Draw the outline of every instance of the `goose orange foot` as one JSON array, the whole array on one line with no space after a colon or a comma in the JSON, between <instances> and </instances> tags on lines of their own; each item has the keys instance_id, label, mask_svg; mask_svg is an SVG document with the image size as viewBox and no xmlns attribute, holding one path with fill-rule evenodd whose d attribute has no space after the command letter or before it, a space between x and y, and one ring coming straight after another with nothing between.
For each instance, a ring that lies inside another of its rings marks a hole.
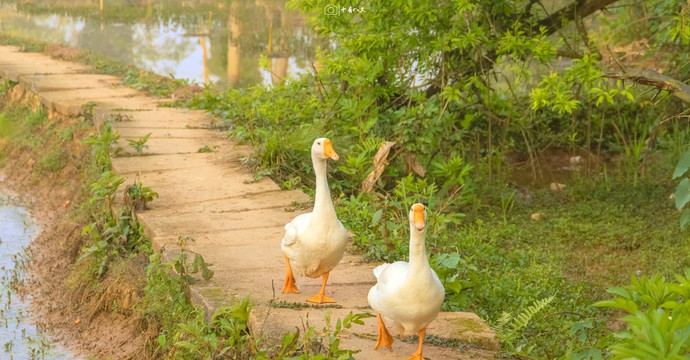
<instances>
[{"instance_id":1,"label":"goose orange foot","mask_svg":"<svg viewBox=\"0 0 690 360\"><path fill-rule=\"evenodd\" d=\"M378 323L378 336L376 345L374 350L377 350L382 347L387 347L392 352L392 347L393 339L386 327L384 323L380 314L377 315Z\"/></svg>"},{"instance_id":2,"label":"goose orange foot","mask_svg":"<svg viewBox=\"0 0 690 360\"><path fill-rule=\"evenodd\" d=\"M285 255L286 265L287 263L286 272L286 277L283 290L282 292L285 293L299 293L299 291L296 285L294 275L291 269L289 258Z\"/></svg>"},{"instance_id":3,"label":"goose orange foot","mask_svg":"<svg viewBox=\"0 0 690 360\"><path fill-rule=\"evenodd\" d=\"M320 303L318 304L327 303L335 303L335 300L326 296L325 295L325 288L329 275L329 273L325 273L323 276L322 280L322 284L320 292L316 295L307 299L307 302Z\"/></svg>"},{"instance_id":4,"label":"goose orange foot","mask_svg":"<svg viewBox=\"0 0 690 360\"><path fill-rule=\"evenodd\" d=\"M424 338L425 338L426 328L419 330L419 342L417 350L412 356L406 359L407 360L424 360L424 358L422 355L422 349Z\"/></svg>"}]
</instances>

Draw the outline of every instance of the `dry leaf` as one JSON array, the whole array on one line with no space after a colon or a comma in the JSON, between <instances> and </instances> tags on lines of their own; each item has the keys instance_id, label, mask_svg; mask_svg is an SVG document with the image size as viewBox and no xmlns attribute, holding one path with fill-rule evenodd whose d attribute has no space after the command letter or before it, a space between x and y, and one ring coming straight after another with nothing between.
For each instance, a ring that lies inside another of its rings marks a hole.
<instances>
[{"instance_id":1,"label":"dry leaf","mask_svg":"<svg viewBox=\"0 0 690 360\"><path fill-rule=\"evenodd\" d=\"M563 191L563 189L567 186L564 184L554 182L550 184L550 189L553 191Z\"/></svg>"},{"instance_id":2,"label":"dry leaf","mask_svg":"<svg viewBox=\"0 0 690 360\"><path fill-rule=\"evenodd\" d=\"M390 150L396 143L387 141L379 147L377 152L374 157L373 162L375 168L360 185L360 190L363 192L372 192L374 189L374 185L380 177L388 164L387 158L389 154Z\"/></svg>"},{"instance_id":3,"label":"dry leaf","mask_svg":"<svg viewBox=\"0 0 690 360\"><path fill-rule=\"evenodd\" d=\"M540 221L544 219L545 215L544 213L535 213L531 214L530 218L535 221Z\"/></svg>"},{"instance_id":4,"label":"dry leaf","mask_svg":"<svg viewBox=\"0 0 690 360\"><path fill-rule=\"evenodd\" d=\"M418 162L416 160L416 154L412 152L409 152L405 154L404 153L403 158L407 166L408 172L413 172L421 177L425 177L426 171L422 165Z\"/></svg>"}]
</instances>

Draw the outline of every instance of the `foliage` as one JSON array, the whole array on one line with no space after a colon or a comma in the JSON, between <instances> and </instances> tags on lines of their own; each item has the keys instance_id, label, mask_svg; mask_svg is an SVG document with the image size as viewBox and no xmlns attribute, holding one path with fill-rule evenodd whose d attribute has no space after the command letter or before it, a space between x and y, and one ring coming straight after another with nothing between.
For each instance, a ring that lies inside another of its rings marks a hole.
<instances>
[{"instance_id":1,"label":"foliage","mask_svg":"<svg viewBox=\"0 0 690 360\"><path fill-rule=\"evenodd\" d=\"M690 181L686 174L690 168L690 150L688 150L680 157L673 174L673 180L683 176L683 178L678 185L675 192L675 203L678 210L683 209L680 216L680 228L685 229L690 222L690 207L685 207L690 201Z\"/></svg>"},{"instance_id":2,"label":"foliage","mask_svg":"<svg viewBox=\"0 0 690 360\"><path fill-rule=\"evenodd\" d=\"M105 275L109 263L113 257L120 256L126 256L141 251L147 252L150 251L150 245L146 241L141 228L134 217L130 215L127 209L120 209L116 217L106 216L104 221L95 221L85 226L82 230L82 235L89 236L93 244L84 251L80 256L77 261L81 261L91 256L95 256L101 259L100 264L96 273L99 278Z\"/></svg>"},{"instance_id":3,"label":"foliage","mask_svg":"<svg viewBox=\"0 0 690 360\"><path fill-rule=\"evenodd\" d=\"M189 285L194 284L197 280L193 275L198 273L201 269L201 275L204 280L209 281L214 274L212 270L208 268L209 264L205 262L201 254L199 254L187 248L187 243L196 241L192 237L186 236L180 236L178 239L179 252L171 262L170 264L164 264L174 270L174 274L171 274L172 279L178 284L178 291L183 294L189 299ZM160 259L163 248L161 252L151 255L151 264L160 264ZM194 254L194 258L190 267L188 259L189 253Z\"/></svg>"},{"instance_id":4,"label":"foliage","mask_svg":"<svg viewBox=\"0 0 690 360\"><path fill-rule=\"evenodd\" d=\"M612 299L598 302L593 306L619 309L628 314L621 319L627 324L627 329L616 332L613 342L609 348L613 359L647 358L652 359L686 359L690 349L690 305L687 301L690 294L690 269L686 269L684 275L675 275L676 282L667 282L663 276L655 275L650 277L632 278L630 285L623 287L613 287L606 291L617 296Z\"/></svg>"},{"instance_id":5,"label":"foliage","mask_svg":"<svg viewBox=\"0 0 690 360\"><path fill-rule=\"evenodd\" d=\"M551 304L555 299L555 294L550 297L535 301L532 305L531 305L515 315L507 312L503 312L497 321L494 328L502 344L508 347L507 352L519 354L529 354L533 349L522 349L521 346L515 347L514 343L516 338L520 335L520 331L529 324L535 315L543 310Z\"/></svg>"},{"instance_id":6,"label":"foliage","mask_svg":"<svg viewBox=\"0 0 690 360\"><path fill-rule=\"evenodd\" d=\"M133 147L138 155L142 155L143 151L144 148L148 148L148 144L147 146L146 143L151 134L152 133L148 133L142 137L138 139L127 139L127 142L131 145L129 146Z\"/></svg>"},{"instance_id":7,"label":"foliage","mask_svg":"<svg viewBox=\"0 0 690 360\"><path fill-rule=\"evenodd\" d=\"M144 187L141 181L138 180L138 174L136 175L134 184L127 186L125 190L125 204L131 207L134 211L148 209L147 204L155 198L158 197L158 193L154 191L149 187Z\"/></svg>"},{"instance_id":8,"label":"foliage","mask_svg":"<svg viewBox=\"0 0 690 360\"><path fill-rule=\"evenodd\" d=\"M341 158L329 175L339 219L354 235L353 244L369 260L396 261L407 257L409 204L420 200L428 205L427 252L446 289L445 310L472 310L494 325L503 313L519 314L539 300L558 294L550 306L557 310L555 315L535 318L507 341L507 351L532 358L555 358L569 354L577 358L597 358L609 331L589 304L598 300L603 290L635 272L671 274L687 264L684 237L669 223L675 216L668 200L667 174L688 143L688 126L679 115L681 104L668 98L657 99L643 88L603 79L611 53L618 57L628 43L650 39L649 58L634 58L651 62L673 77L688 78L688 52L683 49L676 16L687 12L685 1L651 1L610 8L583 23L588 26L566 26L568 19L554 28L538 25L550 12L539 2L489 1L438 1L340 2L338 7L365 7L365 12L324 14L328 0L294 0L286 6L304 12L318 33L314 71L282 83L216 92L207 90L187 105L206 109L222 119L234 139L254 145L258 155L245 159L262 176L269 175L286 189L301 186L311 193L314 183L308 148L314 137L329 136ZM587 165L573 170L565 192L536 191L509 173L514 159L525 159L539 185L538 174L564 170L551 165L548 151L555 148L570 156L581 154ZM361 184L377 166L384 167L371 192L361 192ZM375 164L374 159L384 141L396 142L387 157ZM529 218L534 212L547 214L542 223Z\"/></svg>"},{"instance_id":9,"label":"foliage","mask_svg":"<svg viewBox=\"0 0 690 360\"><path fill-rule=\"evenodd\" d=\"M83 141L83 143L91 147L91 154L92 160L100 171L103 171L109 169L111 165L110 159L111 153L116 156L121 150L121 148L112 148L117 142L119 138L119 134L115 131L113 131L110 123L105 123L103 129L98 133L90 133Z\"/></svg>"},{"instance_id":10,"label":"foliage","mask_svg":"<svg viewBox=\"0 0 690 360\"><path fill-rule=\"evenodd\" d=\"M17 83L10 80L5 79L1 79L3 80L0 80L0 96L3 96Z\"/></svg>"}]
</instances>

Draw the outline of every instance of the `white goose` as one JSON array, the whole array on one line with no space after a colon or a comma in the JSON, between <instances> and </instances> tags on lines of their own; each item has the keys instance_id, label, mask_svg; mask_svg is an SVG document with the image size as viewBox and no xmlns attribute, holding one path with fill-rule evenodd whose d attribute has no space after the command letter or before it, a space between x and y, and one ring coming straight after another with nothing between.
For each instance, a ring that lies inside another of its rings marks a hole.
<instances>
[{"instance_id":1,"label":"white goose","mask_svg":"<svg viewBox=\"0 0 690 360\"><path fill-rule=\"evenodd\" d=\"M344 227L337 217L330 195L326 171L328 159L338 160L338 155L333 149L331 141L326 138L319 138L314 141L311 152L316 178L315 205L312 212L299 215L285 226L285 233L281 246L286 262L286 276L283 293L298 292L292 269L301 276L308 276L314 278L323 276L320 293L315 296L308 298L306 301L320 303L331 303L336 301L325 296L325 288L330 272L338 263L343 256L347 235Z\"/></svg>"},{"instance_id":2,"label":"white goose","mask_svg":"<svg viewBox=\"0 0 690 360\"><path fill-rule=\"evenodd\" d=\"M411 206L409 214L410 234L409 263L402 261L378 266L373 271L378 283L368 293L368 302L373 309L378 312L378 337L375 349L385 346L392 350L393 339L387 329L385 322L402 336L412 335L418 332L419 338L419 344L416 352L407 360L423 360L422 347L427 327L439 314L445 295L445 290L436 273L430 266L426 255L424 242L425 236L426 211L423 204L418 203Z\"/></svg>"}]
</instances>

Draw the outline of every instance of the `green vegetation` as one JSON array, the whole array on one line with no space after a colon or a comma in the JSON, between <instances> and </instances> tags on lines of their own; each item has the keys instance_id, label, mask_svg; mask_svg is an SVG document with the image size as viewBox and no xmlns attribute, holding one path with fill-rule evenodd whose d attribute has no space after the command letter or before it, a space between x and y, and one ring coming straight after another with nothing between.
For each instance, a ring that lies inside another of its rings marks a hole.
<instances>
[{"instance_id":1,"label":"green vegetation","mask_svg":"<svg viewBox=\"0 0 690 360\"><path fill-rule=\"evenodd\" d=\"M208 89L187 105L207 110L222 119L235 139L253 145L258 153L247 161L255 166L258 176L269 175L285 188L301 187L313 192L313 174L309 153L311 140L328 135L342 158L330 175L339 217L355 235L354 243L367 259L392 261L406 258L408 239L405 226L409 205L420 200L429 206L428 250L432 265L446 285L445 310L473 310L496 328L505 355L521 358L597 358L614 356L615 340L607 326L618 314L590 306L605 297L604 289L627 282L631 276L682 273L688 266L688 235L678 228L678 214L669 197L674 191L672 171L690 143L686 106L680 97L620 80L608 81L619 73L654 64L656 69L677 80L690 78L689 33L685 16L690 9L685 1L622 2L585 23L581 19L612 1L569 2L558 12L539 2L501 1L399 1L337 4L342 8L364 6L366 12L323 14L328 1L296 0L286 5L309 16L321 39L338 46L318 49L315 71L270 87L256 86L219 93ZM551 162L567 169L566 187L554 184L555 191L525 187L555 169ZM686 178L676 190L676 206L681 209L690 199ZM682 159L675 176L684 176L690 163ZM525 181L516 164L528 169L530 181ZM642 41L646 45L643 57L634 46ZM680 222L688 223L687 209ZM264 58L265 69L269 69L270 59ZM374 168L382 175L372 178Z\"/></svg>"},{"instance_id":2,"label":"green vegetation","mask_svg":"<svg viewBox=\"0 0 690 360\"><path fill-rule=\"evenodd\" d=\"M147 146L146 143L151 134L152 133L149 133L138 139L127 139L127 143L128 142L130 146L134 148L137 154L141 156L143 153L143 149L148 148L148 144Z\"/></svg>"},{"instance_id":3,"label":"green vegetation","mask_svg":"<svg viewBox=\"0 0 690 360\"><path fill-rule=\"evenodd\" d=\"M690 5L685 1L582 1L565 3L562 11L542 2L502 0L421 1L417 0L338 4L344 8L365 6L366 12L325 16L326 0L294 0L287 5L308 15L318 34L318 64L311 73L267 88L262 86L218 92L210 88L186 105L208 110L223 120L233 138L254 146L258 154L246 160L256 168L256 178L269 175L285 188L314 191L309 145L317 136L329 136L342 159L330 176L340 220L355 234L354 244L366 259L392 261L406 258L408 239L405 224L410 204L421 200L429 206L428 250L432 265L446 286L445 310L474 310L497 330L505 357L578 359L625 358L642 353L651 358L688 358L686 293L690 246L687 233L681 231L690 221L689 149L688 105L661 88L634 85L625 72L650 67L677 80L690 78L690 27L687 22ZM190 306L182 288L201 267L179 255L173 263L161 264L159 255L151 253L145 311L160 324L155 354L172 358L199 357L310 357L315 333L285 335L281 347L265 348L246 329L247 301L216 314L210 324ZM108 73L124 76L126 84L166 96L185 83L114 64L89 53L78 58ZM565 188L555 184L555 190L527 187L542 182L549 171L566 167ZM98 199L108 200L114 181L106 177L99 181ZM351 355L328 350L335 342L317 347L323 356ZM622 319L628 329L612 334L622 314L612 307L630 314ZM28 126L46 126L40 115L27 121ZM28 135L21 143L35 149L40 143ZM0 117L0 132L19 131L5 126ZM369 177L374 169L381 169L380 177ZM615 2L606 12L590 14ZM677 284L664 281L676 274ZM618 297L608 301L607 290ZM528 182L520 168L529 170ZM268 70L269 56L262 59Z\"/></svg>"},{"instance_id":4,"label":"green vegetation","mask_svg":"<svg viewBox=\"0 0 690 360\"><path fill-rule=\"evenodd\" d=\"M628 314L621 319L628 325L628 329L618 331L610 348L613 359L647 358L652 359L687 359L687 355L690 350L690 305L687 301L690 296L690 269L686 269L683 275L675 275L676 282L667 282L663 276L655 275L650 277L632 278L630 285L623 287L613 287L607 292L618 296L612 299L598 302L593 306L621 309Z\"/></svg>"},{"instance_id":5,"label":"green vegetation","mask_svg":"<svg viewBox=\"0 0 690 360\"><path fill-rule=\"evenodd\" d=\"M86 311L92 314L102 311L111 311L142 319L141 324L154 329L155 336L149 338L148 356L169 359L211 358L224 359L242 358L265 359L283 358L306 359L351 359L355 351L339 349L341 331L361 322L368 314L350 314L333 325L328 316L326 328L320 330L310 327L302 334L298 331L287 334L275 345L261 334L251 334L247 324L251 303L247 298L232 306L221 309L207 322L202 311L190 303L189 285L197 281L196 275L207 281L213 276L213 271L200 255L188 249L187 243L195 240L189 237L180 237L176 256L169 262L162 261L164 248L154 254L149 240L136 220L135 210L143 210L146 203L157 197L157 193L137 180L125 188L125 205L114 215L111 211L118 191L125 180L111 171L110 156L122 150L114 146L120 137L107 122L100 132L85 133L92 128L89 116L69 120L49 121L42 107L12 104L3 97L0 102L0 120L1 140L9 140L13 151L31 149L30 156L38 155L45 148L69 147L80 142L89 146L84 153L64 161L77 160L85 179L84 200L73 213L73 220L83 225L81 251L75 259L69 285L79 298L97 299L88 305ZM126 308L120 308L120 299L111 297L109 290L113 284L131 281L130 287L141 283L145 294L141 300ZM21 271L28 265L29 257L17 257L17 267L1 280L13 288L19 283ZM42 343L30 349L32 357L44 354L49 345ZM132 278L132 268L142 273L143 282ZM5 343L6 352L13 352L13 342ZM53 156L49 155L39 160L50 164ZM34 169L36 176L43 175L42 170ZM142 256L149 261L142 264ZM79 163L86 158L87 163Z\"/></svg>"}]
</instances>

